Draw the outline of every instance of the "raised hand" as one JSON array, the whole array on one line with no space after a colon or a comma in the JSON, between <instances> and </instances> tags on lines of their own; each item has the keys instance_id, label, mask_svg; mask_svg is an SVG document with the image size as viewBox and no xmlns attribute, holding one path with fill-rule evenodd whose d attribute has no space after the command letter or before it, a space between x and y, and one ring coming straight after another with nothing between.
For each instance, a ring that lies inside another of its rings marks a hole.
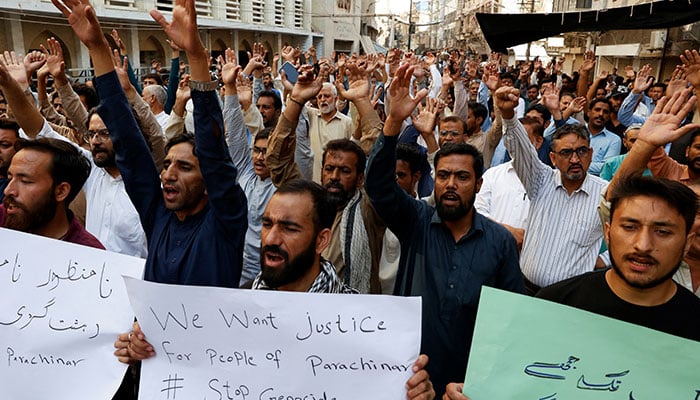
<instances>
[{"instance_id":1,"label":"raised hand","mask_svg":"<svg viewBox=\"0 0 700 400\"><path fill-rule=\"evenodd\" d=\"M44 65L46 61L46 56L40 51L32 51L25 56L23 60L24 68L25 68L28 80L30 80L33 73Z\"/></svg>"},{"instance_id":2,"label":"raised hand","mask_svg":"<svg viewBox=\"0 0 700 400\"><path fill-rule=\"evenodd\" d=\"M518 105L520 91L516 88L504 86L497 89L493 96L494 106L498 107L504 119L508 119L513 118L515 109Z\"/></svg>"},{"instance_id":3,"label":"raised hand","mask_svg":"<svg viewBox=\"0 0 700 400\"><path fill-rule=\"evenodd\" d=\"M418 115L411 114L411 119L414 127L423 135L433 134L437 121L438 109L437 100L433 98L428 98L424 107L421 103L418 106Z\"/></svg>"},{"instance_id":4,"label":"raised hand","mask_svg":"<svg viewBox=\"0 0 700 400\"><path fill-rule=\"evenodd\" d=\"M625 76L628 80L632 80L635 79L636 73L633 66L629 65L628 64L625 68Z\"/></svg>"},{"instance_id":5,"label":"raised hand","mask_svg":"<svg viewBox=\"0 0 700 400\"><path fill-rule=\"evenodd\" d=\"M54 5L66 16L73 30L81 42L91 49L101 46L106 46L106 40L102 34L102 30L93 7L89 4L89 0L51 0Z\"/></svg>"},{"instance_id":6,"label":"raised hand","mask_svg":"<svg viewBox=\"0 0 700 400\"><path fill-rule=\"evenodd\" d=\"M652 83L652 79L650 79L650 76L652 68L649 64L645 64L640 70L637 74L637 76L634 82L633 92L638 93L642 93L650 87Z\"/></svg>"},{"instance_id":7,"label":"raised hand","mask_svg":"<svg viewBox=\"0 0 700 400\"><path fill-rule=\"evenodd\" d=\"M51 74L56 80L65 75L65 64L61 46L59 42L54 37L47 39L47 47L41 46L42 50L46 57L46 64Z\"/></svg>"},{"instance_id":8,"label":"raised hand","mask_svg":"<svg viewBox=\"0 0 700 400\"><path fill-rule=\"evenodd\" d=\"M253 97L253 93L252 84L251 80L245 77L239 73L236 82L236 91L238 95L239 102L244 110L247 110L250 105L252 105Z\"/></svg>"},{"instance_id":9,"label":"raised hand","mask_svg":"<svg viewBox=\"0 0 700 400\"><path fill-rule=\"evenodd\" d=\"M559 88L557 88L555 84L551 83L543 84L544 90L542 97L542 103L550 112L553 110L559 110Z\"/></svg>"},{"instance_id":10,"label":"raised hand","mask_svg":"<svg viewBox=\"0 0 700 400\"><path fill-rule=\"evenodd\" d=\"M128 98L136 94L137 93L130 80L127 72L128 70L128 56L120 57L120 51L116 49L113 52L113 58L112 56L114 67L116 72L121 86Z\"/></svg>"},{"instance_id":11,"label":"raised hand","mask_svg":"<svg viewBox=\"0 0 700 400\"><path fill-rule=\"evenodd\" d=\"M415 97L411 97L409 89L412 76L416 67L405 64L397 69L396 74L389 87L389 93L391 100L388 117L396 121L402 121L412 114L417 106L428 93L428 89L423 89L417 93Z\"/></svg>"},{"instance_id":12,"label":"raised hand","mask_svg":"<svg viewBox=\"0 0 700 400\"><path fill-rule=\"evenodd\" d=\"M12 78L24 89L28 87L28 82L27 73L21 57L17 55L14 51L8 52L6 50L0 58L0 61L4 64L7 71Z\"/></svg>"},{"instance_id":13,"label":"raised hand","mask_svg":"<svg viewBox=\"0 0 700 400\"><path fill-rule=\"evenodd\" d=\"M292 101L304 104L320 92L324 79L323 74L321 74L317 77L314 76L314 68L310 65L304 65L299 68L299 76L296 83L293 88L291 94L293 100Z\"/></svg>"},{"instance_id":14,"label":"raised hand","mask_svg":"<svg viewBox=\"0 0 700 400\"><path fill-rule=\"evenodd\" d=\"M689 82L686 78L686 75L682 66L677 66L673 72L671 76L671 80L667 86L665 94L667 97L671 97L675 92L682 90L688 87Z\"/></svg>"},{"instance_id":15,"label":"raised hand","mask_svg":"<svg viewBox=\"0 0 700 400\"><path fill-rule=\"evenodd\" d=\"M679 127L682 122L689 112L693 110L697 100L696 96L688 97L691 92L692 88L687 88L675 93L671 98L665 96L658 101L656 106L640 130L638 137L638 141L643 141L655 147L659 147L676 140L685 134L700 127L698 124L689 124Z\"/></svg>"},{"instance_id":16,"label":"raised hand","mask_svg":"<svg viewBox=\"0 0 700 400\"><path fill-rule=\"evenodd\" d=\"M286 46L282 48L281 57L287 62L294 63L297 58L301 55L301 49L290 46Z\"/></svg>"},{"instance_id":17,"label":"raised hand","mask_svg":"<svg viewBox=\"0 0 700 400\"><path fill-rule=\"evenodd\" d=\"M111 34L111 36L117 45L120 55L125 56L128 54L126 46L120 37L117 30L116 29L112 29Z\"/></svg>"},{"instance_id":18,"label":"raised hand","mask_svg":"<svg viewBox=\"0 0 700 400\"><path fill-rule=\"evenodd\" d=\"M490 63L486 65L484 73L482 77L483 82L492 93L496 91L500 86L500 77L498 71L498 65Z\"/></svg>"},{"instance_id":19,"label":"raised hand","mask_svg":"<svg viewBox=\"0 0 700 400\"><path fill-rule=\"evenodd\" d=\"M161 26L166 34L175 45L181 49L192 55L200 57L205 57L208 61L209 55L202 42L198 31L197 18L195 6L195 0L175 0L175 4L172 13L172 21L168 22L164 16L157 10L153 9L150 12L151 17Z\"/></svg>"},{"instance_id":20,"label":"raised hand","mask_svg":"<svg viewBox=\"0 0 700 400\"><path fill-rule=\"evenodd\" d=\"M366 68L366 64L362 63L352 62L347 65L346 70L346 74L348 78L349 86L347 90L343 85L341 79L336 79L335 84L339 94L344 98L350 101L355 102L362 99L369 99L370 94L369 87L369 72Z\"/></svg>"},{"instance_id":21,"label":"raised hand","mask_svg":"<svg viewBox=\"0 0 700 400\"><path fill-rule=\"evenodd\" d=\"M235 53L231 48L227 48L225 52L225 59L222 59L222 67L221 72L223 83L227 86L227 90L229 89L228 86L232 86L233 93L232 94L236 93L236 83L238 76L242 69L240 65L238 65Z\"/></svg>"},{"instance_id":22,"label":"raised hand","mask_svg":"<svg viewBox=\"0 0 700 400\"><path fill-rule=\"evenodd\" d=\"M581 112L584 110L587 100L585 97L581 96L577 97L570 102L565 113L565 114L572 115L576 113Z\"/></svg>"},{"instance_id":23,"label":"raised hand","mask_svg":"<svg viewBox=\"0 0 700 400\"><path fill-rule=\"evenodd\" d=\"M680 59L683 64L682 67L684 73L687 79L693 87L700 89L700 55L697 50L691 50L693 51L686 50L684 54L681 54Z\"/></svg>"}]
</instances>

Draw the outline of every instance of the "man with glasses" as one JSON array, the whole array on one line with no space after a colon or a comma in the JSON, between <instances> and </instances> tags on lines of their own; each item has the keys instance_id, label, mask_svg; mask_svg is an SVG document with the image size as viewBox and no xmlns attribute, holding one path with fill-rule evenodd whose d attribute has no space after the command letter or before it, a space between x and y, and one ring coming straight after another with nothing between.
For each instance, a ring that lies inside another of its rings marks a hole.
<instances>
[{"instance_id":1,"label":"man with glasses","mask_svg":"<svg viewBox=\"0 0 700 400\"><path fill-rule=\"evenodd\" d=\"M514 110L518 103L519 90L507 87L498 88L494 98L494 105L500 109L506 128L504 143L513 158L513 166L530 199L530 211L520 261L528 292L534 294L538 289L593 269L599 252L603 236L602 225L597 213L599 194L607 185L606 181L587 173L592 160L589 132L585 126L578 124L565 125L557 129L552 137L552 149L550 155L555 171L540 161L522 125L515 117Z\"/></svg>"}]
</instances>

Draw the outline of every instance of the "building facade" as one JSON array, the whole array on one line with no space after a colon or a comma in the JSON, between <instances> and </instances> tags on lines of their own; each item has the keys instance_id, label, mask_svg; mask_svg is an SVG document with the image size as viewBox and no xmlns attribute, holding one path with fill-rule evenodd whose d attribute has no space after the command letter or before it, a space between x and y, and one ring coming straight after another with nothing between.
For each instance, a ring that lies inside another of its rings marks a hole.
<instances>
[{"instance_id":1,"label":"building facade","mask_svg":"<svg viewBox=\"0 0 700 400\"><path fill-rule=\"evenodd\" d=\"M235 50L240 64L246 63L254 42L263 43L268 52L268 60L285 45L298 46L305 50L314 45L319 56L328 55L333 51L355 51L359 50L361 22L359 14L363 0L195 0L201 37L205 45L216 56L229 47ZM54 37L61 43L69 75L81 80L91 76L89 55L72 31L66 20L49 0L23 0L19 5L0 4L0 28L5 35L0 35L0 49L12 50L22 54L32 50L38 50L50 37ZM127 47L130 61L135 70L148 71L152 59L158 59L164 67L169 68L171 52L161 28L153 22L148 13L153 8L160 10L169 18L175 0L93 0L92 2L106 34L116 28ZM334 18L326 15L339 15Z\"/></svg>"}]
</instances>

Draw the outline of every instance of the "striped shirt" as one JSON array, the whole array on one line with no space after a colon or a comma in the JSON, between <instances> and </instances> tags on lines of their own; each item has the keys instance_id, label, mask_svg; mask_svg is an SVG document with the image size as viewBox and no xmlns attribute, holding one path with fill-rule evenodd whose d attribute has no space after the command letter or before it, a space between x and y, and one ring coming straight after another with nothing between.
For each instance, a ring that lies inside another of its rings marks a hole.
<instances>
[{"instance_id":1,"label":"striped shirt","mask_svg":"<svg viewBox=\"0 0 700 400\"><path fill-rule=\"evenodd\" d=\"M530 211L520 261L521 269L525 277L531 282L539 286L544 287L568 278L593 270L600 249L603 236L602 225L597 213L597 207L601 191L607 187L608 182L588 173L581 186L569 195L563 185L560 171L552 169L541 162L523 127L517 119L505 120L506 131L504 135L504 142L509 152L513 157L513 166L530 199Z\"/></svg>"}]
</instances>

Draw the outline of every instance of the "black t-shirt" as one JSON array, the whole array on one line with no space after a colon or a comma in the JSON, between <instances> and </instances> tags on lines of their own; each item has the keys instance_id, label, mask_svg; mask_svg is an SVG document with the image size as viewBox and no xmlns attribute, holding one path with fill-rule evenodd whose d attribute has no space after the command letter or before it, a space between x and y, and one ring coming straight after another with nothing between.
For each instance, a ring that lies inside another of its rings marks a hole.
<instances>
[{"instance_id":1,"label":"black t-shirt","mask_svg":"<svg viewBox=\"0 0 700 400\"><path fill-rule=\"evenodd\" d=\"M661 305L648 307L631 304L621 299L612 292L605 279L606 270L591 272L563 281L542 289L537 293L537 297L588 311L627 322L643 326L670 334L693 340L700 341L700 299L685 288L677 284L677 292L669 301Z\"/></svg>"}]
</instances>

